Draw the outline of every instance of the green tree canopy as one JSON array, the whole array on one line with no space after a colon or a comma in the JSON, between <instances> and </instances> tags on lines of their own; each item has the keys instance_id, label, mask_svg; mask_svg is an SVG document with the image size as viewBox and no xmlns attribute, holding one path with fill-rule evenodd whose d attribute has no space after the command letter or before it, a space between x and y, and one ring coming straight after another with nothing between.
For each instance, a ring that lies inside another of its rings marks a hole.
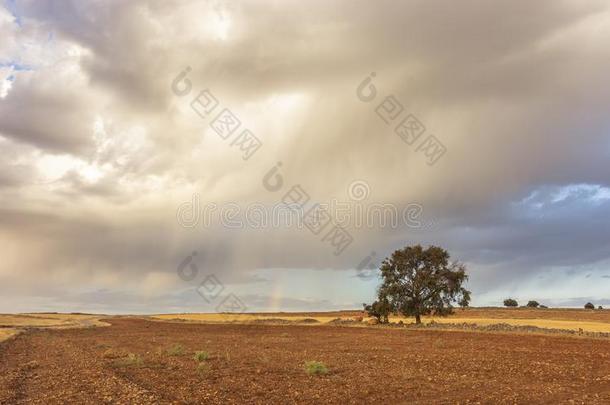
<instances>
[{"instance_id":1,"label":"green tree canopy","mask_svg":"<svg viewBox=\"0 0 610 405\"><path fill-rule=\"evenodd\" d=\"M421 316L431 314L443 316L452 313L453 302L464 307L468 305L470 300L470 292L461 286L467 279L465 266L457 262L450 263L450 257L447 251L439 247L431 246L426 249L419 245L396 250L389 258L385 259L380 268L382 279L382 283L378 290L379 302L387 300L393 312L397 312L407 316L414 316L417 324L421 323Z\"/></svg>"},{"instance_id":2,"label":"green tree canopy","mask_svg":"<svg viewBox=\"0 0 610 405\"><path fill-rule=\"evenodd\" d=\"M518 302L514 299L512 298L508 298L503 301L504 306L509 307L516 307L518 306Z\"/></svg>"}]
</instances>

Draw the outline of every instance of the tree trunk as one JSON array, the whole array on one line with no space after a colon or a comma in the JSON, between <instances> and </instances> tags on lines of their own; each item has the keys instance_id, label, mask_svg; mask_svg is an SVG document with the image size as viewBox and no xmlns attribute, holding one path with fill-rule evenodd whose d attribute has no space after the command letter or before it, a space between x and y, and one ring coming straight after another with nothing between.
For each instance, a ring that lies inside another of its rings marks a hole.
<instances>
[{"instance_id":1,"label":"tree trunk","mask_svg":"<svg viewBox=\"0 0 610 405\"><path fill-rule=\"evenodd\" d=\"M416 324L421 324L421 318L419 314L416 314L415 316L416 320Z\"/></svg>"}]
</instances>

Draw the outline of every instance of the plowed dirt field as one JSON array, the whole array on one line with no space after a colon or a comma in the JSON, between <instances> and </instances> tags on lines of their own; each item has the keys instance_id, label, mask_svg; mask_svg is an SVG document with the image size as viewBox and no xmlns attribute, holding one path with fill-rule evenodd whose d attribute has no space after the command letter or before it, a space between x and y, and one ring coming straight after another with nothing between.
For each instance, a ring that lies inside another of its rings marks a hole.
<instances>
[{"instance_id":1,"label":"plowed dirt field","mask_svg":"<svg viewBox=\"0 0 610 405\"><path fill-rule=\"evenodd\" d=\"M65 403L275 403L464 403L468 402L499 403L610 403L610 347L609 340L554 336L376 328L359 328L323 325L311 326L172 323L132 318L107 319L111 327L79 329L29 331L0 344L0 404L36 403L44 404ZM303 363L313 360L323 362L330 372L323 375L307 375ZM198 349L210 354L207 360L197 361L192 356Z\"/></svg>"}]
</instances>

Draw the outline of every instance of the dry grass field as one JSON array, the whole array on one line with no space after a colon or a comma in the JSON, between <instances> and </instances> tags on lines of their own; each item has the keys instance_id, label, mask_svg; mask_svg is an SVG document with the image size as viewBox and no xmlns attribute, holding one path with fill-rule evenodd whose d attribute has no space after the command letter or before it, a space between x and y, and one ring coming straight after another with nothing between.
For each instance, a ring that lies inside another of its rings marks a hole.
<instances>
[{"instance_id":1,"label":"dry grass field","mask_svg":"<svg viewBox=\"0 0 610 405\"><path fill-rule=\"evenodd\" d=\"M536 309L520 307L518 308L468 308L464 310L457 310L448 318L458 318L462 317L471 318L515 319L540 319L557 320L584 321L603 322L610 323L610 310L591 310L567 308L558 308Z\"/></svg>"},{"instance_id":2,"label":"dry grass field","mask_svg":"<svg viewBox=\"0 0 610 405\"><path fill-rule=\"evenodd\" d=\"M95 325L100 326L105 324L100 319L104 317L103 315L85 314L44 313L29 313L25 314L0 314L0 326L32 327L71 327L84 325Z\"/></svg>"},{"instance_id":3,"label":"dry grass field","mask_svg":"<svg viewBox=\"0 0 610 405\"><path fill-rule=\"evenodd\" d=\"M464 310L456 310L454 314L448 317L423 317L423 322L428 323L432 321L440 323L468 323L482 325L490 325L502 323L517 326L533 326L541 328L546 328L600 332L610 333L610 310L550 309L508 308L471 308ZM179 320L203 322L245 322L259 320L283 319L293 321L301 321L307 319L314 319L322 323L327 323L337 318L352 319L363 315L362 311L337 311L335 312L287 313L266 313L233 315L233 314L204 313L170 314L153 315L155 319L170 320ZM394 322L402 321L408 323L414 320L393 316L389 321Z\"/></svg>"},{"instance_id":4,"label":"dry grass field","mask_svg":"<svg viewBox=\"0 0 610 405\"><path fill-rule=\"evenodd\" d=\"M1 342L15 335L20 332L20 330L15 328L1 328L0 331L0 342Z\"/></svg>"},{"instance_id":5,"label":"dry grass field","mask_svg":"<svg viewBox=\"0 0 610 405\"><path fill-rule=\"evenodd\" d=\"M107 324L100 320L104 316L87 314L70 314L48 313L32 313L28 314L0 314L0 342L9 338L29 328L68 328L94 326L105 326Z\"/></svg>"}]
</instances>

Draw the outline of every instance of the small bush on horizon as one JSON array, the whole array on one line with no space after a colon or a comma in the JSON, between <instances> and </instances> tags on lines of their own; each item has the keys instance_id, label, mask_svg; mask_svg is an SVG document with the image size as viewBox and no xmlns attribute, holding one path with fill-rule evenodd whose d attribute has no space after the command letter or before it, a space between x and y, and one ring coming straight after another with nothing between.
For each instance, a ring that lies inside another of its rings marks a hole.
<instances>
[{"instance_id":1,"label":"small bush on horizon","mask_svg":"<svg viewBox=\"0 0 610 405\"><path fill-rule=\"evenodd\" d=\"M516 307L518 306L518 302L514 299L510 298L508 298L503 301L504 306L509 307Z\"/></svg>"},{"instance_id":2,"label":"small bush on horizon","mask_svg":"<svg viewBox=\"0 0 610 405\"><path fill-rule=\"evenodd\" d=\"M528 307L535 308L539 307L540 305L537 301L533 300L529 300L526 306Z\"/></svg>"},{"instance_id":3,"label":"small bush on horizon","mask_svg":"<svg viewBox=\"0 0 610 405\"><path fill-rule=\"evenodd\" d=\"M209 353L206 351L196 351L193 358L197 361L200 362L201 362L205 361L209 359Z\"/></svg>"},{"instance_id":4,"label":"small bush on horizon","mask_svg":"<svg viewBox=\"0 0 610 405\"><path fill-rule=\"evenodd\" d=\"M180 344L174 344L174 345L170 347L167 351L167 354L171 356L179 356L184 354L185 350L184 346Z\"/></svg>"},{"instance_id":5,"label":"small bush on horizon","mask_svg":"<svg viewBox=\"0 0 610 405\"><path fill-rule=\"evenodd\" d=\"M591 303L589 302L585 304L584 307L586 309L595 309L595 306Z\"/></svg>"},{"instance_id":6,"label":"small bush on horizon","mask_svg":"<svg viewBox=\"0 0 610 405\"><path fill-rule=\"evenodd\" d=\"M308 375L322 375L327 374L329 370L325 364L321 362L315 361L309 361L305 362L305 370Z\"/></svg>"}]
</instances>

